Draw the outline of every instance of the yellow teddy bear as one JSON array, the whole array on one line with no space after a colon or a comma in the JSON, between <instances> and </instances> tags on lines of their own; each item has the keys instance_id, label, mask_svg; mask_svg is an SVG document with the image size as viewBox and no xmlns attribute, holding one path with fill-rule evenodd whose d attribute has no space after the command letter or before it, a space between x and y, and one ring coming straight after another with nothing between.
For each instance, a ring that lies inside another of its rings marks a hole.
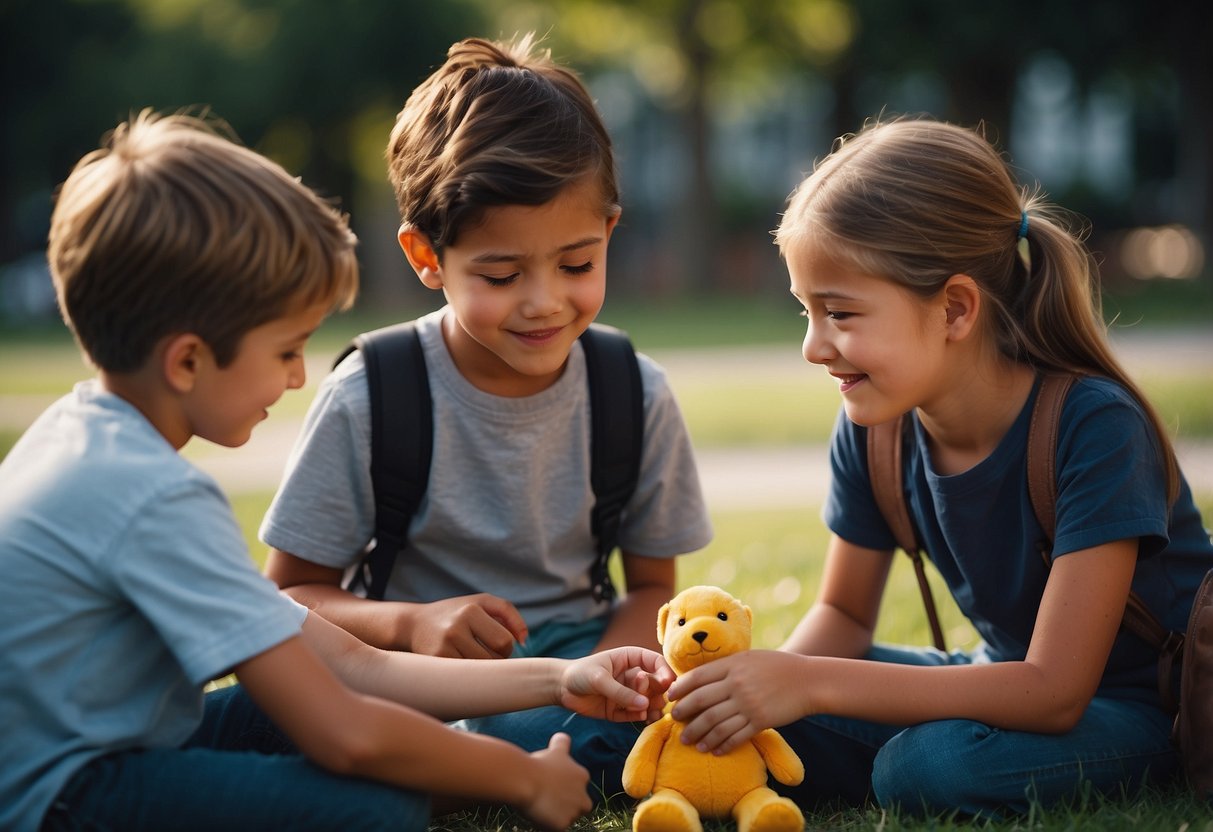
<instances>
[{"instance_id":1,"label":"yellow teddy bear","mask_svg":"<svg viewBox=\"0 0 1213 832\"><path fill-rule=\"evenodd\" d=\"M721 756L702 752L680 741L682 726L669 714L673 704L667 704L663 718L645 727L624 764L623 783L626 793L635 799L652 795L638 806L633 819L633 832L702 832L701 817L722 818L732 814L740 832L802 832L805 819L796 805L767 787L767 769L781 784L796 785L803 781L804 765L785 740L771 728L763 731L744 744ZM668 663L680 675L703 663L751 648L752 610L718 587L696 585L681 592L658 611L657 634Z\"/></svg>"}]
</instances>

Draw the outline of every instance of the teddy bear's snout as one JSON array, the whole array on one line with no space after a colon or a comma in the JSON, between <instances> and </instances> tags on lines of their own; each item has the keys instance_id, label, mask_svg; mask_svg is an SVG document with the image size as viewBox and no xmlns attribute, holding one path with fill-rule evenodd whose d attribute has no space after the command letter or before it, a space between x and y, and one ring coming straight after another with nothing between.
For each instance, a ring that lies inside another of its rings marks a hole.
<instances>
[{"instance_id":1,"label":"teddy bear's snout","mask_svg":"<svg viewBox=\"0 0 1213 832\"><path fill-rule=\"evenodd\" d=\"M705 631L700 630L692 634L692 639L702 645L707 638L709 634Z\"/></svg>"}]
</instances>

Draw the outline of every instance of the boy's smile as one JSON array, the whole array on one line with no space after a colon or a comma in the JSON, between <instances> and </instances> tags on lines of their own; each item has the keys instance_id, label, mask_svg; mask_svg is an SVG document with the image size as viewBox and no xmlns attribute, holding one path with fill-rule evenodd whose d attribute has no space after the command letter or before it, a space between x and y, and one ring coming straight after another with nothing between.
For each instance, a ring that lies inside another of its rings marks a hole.
<instances>
[{"instance_id":1,"label":"boy's smile","mask_svg":"<svg viewBox=\"0 0 1213 832\"><path fill-rule=\"evenodd\" d=\"M268 416L268 410L287 389L299 389L306 381L303 357L303 349L310 335L321 323L330 308L325 304L315 304L251 329L241 340L236 358L226 367L218 368L209 354L200 357L195 394L186 398L185 409L192 433L220 445L236 448L248 441L254 428Z\"/></svg>"},{"instance_id":2,"label":"boy's smile","mask_svg":"<svg viewBox=\"0 0 1213 832\"><path fill-rule=\"evenodd\" d=\"M443 291L452 313L444 320L444 334L449 351L460 372L475 386L493 394L513 397L531 395L549 387L561 374L573 344L599 313L604 299L607 245L618 216L606 217L599 187L594 178L585 178L565 188L552 201L538 206L506 205L487 209L482 220L461 232L455 243L445 248L440 262L406 230L401 233L402 246L425 286Z\"/></svg>"}]
</instances>

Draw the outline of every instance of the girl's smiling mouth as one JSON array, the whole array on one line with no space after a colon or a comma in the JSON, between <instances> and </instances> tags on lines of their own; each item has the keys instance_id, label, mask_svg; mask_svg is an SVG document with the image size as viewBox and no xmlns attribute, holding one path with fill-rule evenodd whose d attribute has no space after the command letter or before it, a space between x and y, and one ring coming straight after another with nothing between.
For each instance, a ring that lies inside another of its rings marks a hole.
<instances>
[{"instance_id":1,"label":"girl's smiling mouth","mask_svg":"<svg viewBox=\"0 0 1213 832\"><path fill-rule=\"evenodd\" d=\"M831 373L832 376L838 380L840 392L846 392L867 378L867 374L853 374Z\"/></svg>"}]
</instances>

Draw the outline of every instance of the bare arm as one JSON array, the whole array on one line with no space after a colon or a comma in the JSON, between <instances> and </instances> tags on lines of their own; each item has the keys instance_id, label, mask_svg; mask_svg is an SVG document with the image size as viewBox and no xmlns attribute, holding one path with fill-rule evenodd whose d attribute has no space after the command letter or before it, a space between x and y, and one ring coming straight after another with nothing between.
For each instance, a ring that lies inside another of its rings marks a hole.
<instances>
[{"instance_id":1,"label":"bare arm","mask_svg":"<svg viewBox=\"0 0 1213 832\"><path fill-rule=\"evenodd\" d=\"M880 605L892 561L893 552L862 548L847 542L836 535L831 535L817 600L779 649L809 655L861 658L871 646L878 618Z\"/></svg>"},{"instance_id":2,"label":"bare arm","mask_svg":"<svg viewBox=\"0 0 1213 832\"><path fill-rule=\"evenodd\" d=\"M531 754L495 738L452 730L437 720L395 703L354 692L340 682L301 638L294 638L239 665L235 672L253 699L314 763L338 774L365 777L413 789L515 806L542 827L561 829L591 807L585 789L587 773L567 756L568 739L555 739L549 749Z\"/></svg>"},{"instance_id":3,"label":"bare arm","mask_svg":"<svg viewBox=\"0 0 1213 832\"><path fill-rule=\"evenodd\" d=\"M595 650L599 651L618 646L636 645L659 651L661 649L656 640L656 623L659 608L674 596L676 569L675 558L651 558L622 553L622 562L626 586L626 596L615 606L608 626Z\"/></svg>"},{"instance_id":4,"label":"bare arm","mask_svg":"<svg viewBox=\"0 0 1213 832\"><path fill-rule=\"evenodd\" d=\"M809 714L828 713L896 724L909 724L946 718L967 718L1002 728L1048 733L1068 731L1079 719L1096 691L1122 617L1136 561L1137 540L1123 540L1057 558L1052 568L1024 661L964 666L920 667L767 651L753 651L706 665L678 679L670 690L677 718L691 720L682 736L711 749L728 750L764 728L780 725ZM774 690L784 691L784 696L771 696Z\"/></svg>"},{"instance_id":5,"label":"bare arm","mask_svg":"<svg viewBox=\"0 0 1213 832\"><path fill-rule=\"evenodd\" d=\"M663 694L675 676L659 653L635 647L619 648L580 659L529 658L500 662L452 659L375 649L318 615L309 614L302 633L307 644L344 683L354 690L400 703L444 719L490 714L548 705L559 705L586 715L619 721L641 721L656 717L664 703Z\"/></svg>"},{"instance_id":6,"label":"bare arm","mask_svg":"<svg viewBox=\"0 0 1213 832\"><path fill-rule=\"evenodd\" d=\"M392 650L404 650L432 655L468 658L502 658L511 655L515 639L522 643L527 637L526 625L515 607L503 599L485 593L422 604L386 601L367 601L341 588L342 570L319 565L278 549L270 549L265 574L291 597L374 646Z\"/></svg>"}]
</instances>

